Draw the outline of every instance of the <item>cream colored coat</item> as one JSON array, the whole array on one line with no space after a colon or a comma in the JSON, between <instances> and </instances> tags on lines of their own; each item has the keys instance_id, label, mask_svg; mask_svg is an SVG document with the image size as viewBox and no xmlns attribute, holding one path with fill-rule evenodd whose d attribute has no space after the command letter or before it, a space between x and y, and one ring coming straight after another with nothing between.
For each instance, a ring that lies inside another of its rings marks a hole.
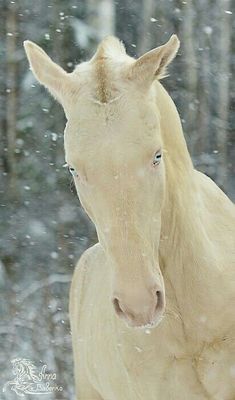
<instances>
[{"instance_id":1,"label":"cream colored coat","mask_svg":"<svg viewBox=\"0 0 235 400\"><path fill-rule=\"evenodd\" d=\"M156 222L156 230L160 228L160 239L157 247L158 260L165 285L166 307L164 317L160 324L153 329L136 329L128 327L114 312L111 300L113 284L113 270L103 245L98 243L83 254L75 270L70 293L70 317L72 332L77 400L235 400L235 211L232 203L213 181L193 168L184 139L178 113L172 100L159 82L155 80L150 89L155 96L155 107L160 117L161 135L164 152L165 184L165 194L161 209L161 227ZM27 42L26 48L31 65L37 78L44 84L60 99L61 90L47 82L45 77L40 75L41 70L35 60L42 55L36 46ZM89 215L93 216L84 198L84 194L77 183L78 191ZM63 105L69 120L70 103L66 100ZM73 149L67 135L66 152L71 154ZM103 239L99 224L97 224L98 235ZM113 201L110 197L110 208ZM157 206L156 215L160 212ZM130 284L129 291L133 290Z\"/></svg>"},{"instance_id":2,"label":"cream colored coat","mask_svg":"<svg viewBox=\"0 0 235 400\"><path fill-rule=\"evenodd\" d=\"M126 400L235 400L235 229L234 206L224 194L209 178L197 171L189 169L188 175L177 186L169 174L167 197L162 224L162 240L160 246L160 263L166 287L167 310L165 317L159 326L152 330L139 330L129 328L115 316L109 296L111 281L104 251L98 243L84 253L75 270L70 295L70 317L72 329L75 369L78 393L80 388L81 392L79 399ZM177 149L168 148L169 135L174 132L176 142L182 142L182 132L177 112L173 103L161 85L157 84L160 95L157 106L162 116L162 130L165 147L169 153Z\"/></svg>"}]
</instances>

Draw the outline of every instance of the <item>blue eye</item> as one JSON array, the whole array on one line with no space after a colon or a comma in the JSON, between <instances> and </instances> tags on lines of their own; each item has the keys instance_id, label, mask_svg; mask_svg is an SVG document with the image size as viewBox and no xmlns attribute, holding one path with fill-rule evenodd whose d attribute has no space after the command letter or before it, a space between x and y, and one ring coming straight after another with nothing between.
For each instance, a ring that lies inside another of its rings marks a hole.
<instances>
[{"instance_id":1,"label":"blue eye","mask_svg":"<svg viewBox=\"0 0 235 400\"><path fill-rule=\"evenodd\" d=\"M77 177L78 175L75 169L74 168L69 166L68 168L70 173L71 173L72 176Z\"/></svg>"},{"instance_id":2,"label":"blue eye","mask_svg":"<svg viewBox=\"0 0 235 400\"><path fill-rule=\"evenodd\" d=\"M153 161L153 165L155 166L160 164L162 156L162 155L161 151L157 151L155 154Z\"/></svg>"}]
</instances>

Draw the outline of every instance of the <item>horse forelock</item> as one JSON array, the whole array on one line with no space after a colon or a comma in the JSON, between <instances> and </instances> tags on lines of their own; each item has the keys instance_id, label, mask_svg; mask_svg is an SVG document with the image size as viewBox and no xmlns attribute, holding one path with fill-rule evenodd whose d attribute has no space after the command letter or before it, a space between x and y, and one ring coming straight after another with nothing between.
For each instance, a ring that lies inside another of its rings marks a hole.
<instances>
[{"instance_id":1,"label":"horse forelock","mask_svg":"<svg viewBox=\"0 0 235 400\"><path fill-rule=\"evenodd\" d=\"M110 58L116 58L120 56L126 55L126 51L123 43L117 38L113 36L108 36L101 42L93 58L93 59L97 60L97 59L105 57Z\"/></svg>"},{"instance_id":2,"label":"horse forelock","mask_svg":"<svg viewBox=\"0 0 235 400\"><path fill-rule=\"evenodd\" d=\"M107 103L110 97L110 86L108 83L108 71L107 64L105 58L106 57L101 57L96 61L95 66L95 77L97 85L96 94L97 100L101 102L102 103Z\"/></svg>"},{"instance_id":3,"label":"horse forelock","mask_svg":"<svg viewBox=\"0 0 235 400\"><path fill-rule=\"evenodd\" d=\"M115 72L114 74L115 65L124 59L128 58L123 43L113 36L109 36L104 39L99 46L96 53L91 61L92 61L93 66L95 74L96 86L96 97L98 101L104 104L110 102L112 98L116 96L115 83Z\"/></svg>"}]
</instances>

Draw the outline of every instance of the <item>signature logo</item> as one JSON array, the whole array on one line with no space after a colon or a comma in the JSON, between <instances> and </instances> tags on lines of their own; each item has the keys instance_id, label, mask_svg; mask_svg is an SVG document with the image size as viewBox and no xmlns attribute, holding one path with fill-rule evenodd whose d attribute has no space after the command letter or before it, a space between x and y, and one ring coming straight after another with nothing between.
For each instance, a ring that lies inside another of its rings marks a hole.
<instances>
[{"instance_id":1,"label":"signature logo","mask_svg":"<svg viewBox=\"0 0 235 400\"><path fill-rule=\"evenodd\" d=\"M15 376L13 380L6 382L3 387L3 393L10 389L16 393L17 395L22 397L26 394L46 394L54 392L60 392L63 390L63 386L58 386L55 381L56 379L56 373L46 373L47 365L43 365L39 372L37 368L31 361L27 359L18 358L11 360L12 366L12 371Z\"/></svg>"}]
</instances>

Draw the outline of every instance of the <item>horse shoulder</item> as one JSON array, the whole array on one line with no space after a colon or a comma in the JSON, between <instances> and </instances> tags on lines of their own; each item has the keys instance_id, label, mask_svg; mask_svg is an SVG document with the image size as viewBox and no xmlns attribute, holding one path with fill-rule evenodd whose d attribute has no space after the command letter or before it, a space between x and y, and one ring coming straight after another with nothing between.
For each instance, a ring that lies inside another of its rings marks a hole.
<instances>
[{"instance_id":1,"label":"horse shoulder","mask_svg":"<svg viewBox=\"0 0 235 400\"><path fill-rule=\"evenodd\" d=\"M89 284L91 279L91 275L93 268L97 262L99 258L99 254L101 251L100 246L98 243L93 246L89 248L83 253L78 262L75 268L71 284L70 291L69 307L70 321L71 325L73 325L74 321L77 321L77 317L82 314L83 310L82 309L82 304L84 300L86 290Z\"/></svg>"}]
</instances>

